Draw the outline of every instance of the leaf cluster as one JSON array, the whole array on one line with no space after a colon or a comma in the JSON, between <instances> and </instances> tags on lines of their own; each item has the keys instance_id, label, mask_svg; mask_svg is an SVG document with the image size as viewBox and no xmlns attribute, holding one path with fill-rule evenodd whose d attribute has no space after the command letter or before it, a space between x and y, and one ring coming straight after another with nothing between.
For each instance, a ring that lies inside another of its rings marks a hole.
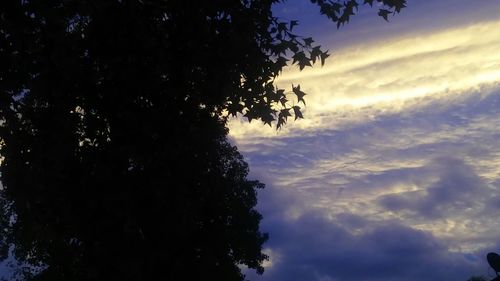
<instances>
[{"instance_id":1,"label":"leaf cluster","mask_svg":"<svg viewBox=\"0 0 500 281\"><path fill-rule=\"evenodd\" d=\"M355 15L356 11L357 11L361 1L353 0L344 1L326 0L311 0L311 2L317 4L320 8L321 13L325 15L337 24L337 28L349 22L351 16ZM388 15L393 14L399 13L406 5L407 0L363 0L363 4L367 4L371 6L375 3L379 3L382 7L379 10L378 15L385 19L387 22L388 18Z\"/></svg>"},{"instance_id":2,"label":"leaf cluster","mask_svg":"<svg viewBox=\"0 0 500 281\"><path fill-rule=\"evenodd\" d=\"M225 105L228 114L234 116L240 113L250 122L255 119L260 119L265 124L271 125L273 121L277 121L275 129L279 129L287 122L287 118L293 115L297 119L303 117L299 103L301 102L305 105L302 92L298 84L298 90L292 84L292 91L288 92L274 87L274 81L289 64L298 66L300 71L307 67L312 67L318 60L322 67L330 54L319 45L314 44L314 40L310 37L299 36L293 32L294 27L300 23L296 20L282 20L268 13L266 21L268 25L268 32L257 35L257 42L266 60L262 65L267 65L257 77L242 76L240 88L244 92L229 98ZM312 3L319 6L321 14L326 16L339 27L349 22L351 16L355 15L361 2L354 0L344 1L322 0L311 0ZM379 9L378 15L387 20L389 14L399 13L406 5L406 0L364 0L362 4L373 6L374 2L378 2L383 7ZM294 103L295 99L291 98L287 94L297 94L297 103ZM285 1L272 1L276 2L287 2ZM250 92L250 96L244 93Z\"/></svg>"}]
</instances>

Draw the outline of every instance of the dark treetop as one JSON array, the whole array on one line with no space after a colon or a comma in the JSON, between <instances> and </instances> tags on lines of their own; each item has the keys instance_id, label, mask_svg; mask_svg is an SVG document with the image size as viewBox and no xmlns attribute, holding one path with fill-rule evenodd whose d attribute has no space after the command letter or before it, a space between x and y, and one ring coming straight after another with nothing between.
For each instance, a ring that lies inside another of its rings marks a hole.
<instances>
[{"instance_id":1,"label":"dark treetop","mask_svg":"<svg viewBox=\"0 0 500 281\"><path fill-rule=\"evenodd\" d=\"M273 16L271 6L278 0L215 0L211 1L133 0L5 0L0 3L0 128L2 198L0 254L4 260L11 250L18 264L16 278L31 280L152 280L158 276L166 280L243 280L240 264L263 272L262 262L267 258L261 251L267 235L259 232L260 214L254 210L257 189L264 185L247 179L248 167L236 149L227 142L226 120L228 115L244 114L248 120L259 119L270 125L275 120L279 129L290 116L302 117L300 107L289 102L293 97L304 103L300 86L293 87L290 93L275 88L273 82L287 62L295 63L302 69L319 61L322 65L328 55L309 38L292 34L296 21L284 21ZM325 14L340 26L356 11L359 2L312 0ZM405 6L405 0L365 0L364 4L383 3L378 15L385 18Z\"/></svg>"}]
</instances>

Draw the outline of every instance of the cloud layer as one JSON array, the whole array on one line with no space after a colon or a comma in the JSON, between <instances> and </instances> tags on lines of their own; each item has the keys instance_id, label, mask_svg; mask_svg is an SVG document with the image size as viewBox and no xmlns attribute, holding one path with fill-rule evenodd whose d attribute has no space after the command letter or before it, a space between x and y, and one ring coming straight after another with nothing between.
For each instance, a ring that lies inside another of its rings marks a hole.
<instances>
[{"instance_id":1,"label":"cloud layer","mask_svg":"<svg viewBox=\"0 0 500 281\"><path fill-rule=\"evenodd\" d=\"M475 260L471 260L461 254L448 251L447 245L434 237L430 233L418 230L393 222L380 223L350 214L338 214L334 219L327 219L320 213L311 211L291 221L275 220L266 222L266 226L273 230L274 239L269 243L271 260L270 265L262 278L250 275L250 279L299 281L306 280L460 280L480 270L480 264Z\"/></svg>"},{"instance_id":2,"label":"cloud layer","mask_svg":"<svg viewBox=\"0 0 500 281\"><path fill-rule=\"evenodd\" d=\"M499 115L500 92L494 92L486 96L474 95L462 103L446 105L436 102L411 114L394 113L342 130L319 130L314 134L284 137L268 142L267 136L241 146L250 164L253 176L269 184L267 190L260 194L259 208L264 215L264 230L270 232L271 239L268 246L272 257L268 272L258 280L415 280L466 279L472 275L488 273L484 257L485 251L498 251L497 243L500 236L500 223L497 218L500 214L500 160Z\"/></svg>"},{"instance_id":3,"label":"cloud layer","mask_svg":"<svg viewBox=\"0 0 500 281\"><path fill-rule=\"evenodd\" d=\"M500 221L500 135L500 32L500 21L491 20L452 29L422 32L419 36L389 38L374 44L354 46L337 51L329 66L300 72L293 70L285 72L279 83L285 87L300 80L307 93L306 119L288 124L286 129L278 132L256 123L249 124L242 120L233 120L230 126L231 137L250 164L252 176L265 182L268 188L260 194L259 209L264 215L263 229L271 235L267 250L271 257L264 276L255 276L249 272L250 280L463 280L473 275L488 275L484 254L489 251L499 251Z\"/></svg>"},{"instance_id":4,"label":"cloud layer","mask_svg":"<svg viewBox=\"0 0 500 281\"><path fill-rule=\"evenodd\" d=\"M363 122L372 117L381 113L404 111L437 99L460 99L460 96L479 91L483 94L488 88L500 81L500 21L493 21L417 36L393 38L373 43L342 49L334 53L327 66L310 68L303 71L291 67L285 71L278 81L278 86L291 90L291 83L301 83L301 88L308 94L305 111L306 119L286 128L281 134L289 134L298 129L302 131L309 129L315 130L342 126L354 122ZM245 125L246 120L234 119L230 122L231 134L237 138L264 134L270 136L278 135L271 129L263 130L261 124L255 122Z\"/></svg>"}]
</instances>

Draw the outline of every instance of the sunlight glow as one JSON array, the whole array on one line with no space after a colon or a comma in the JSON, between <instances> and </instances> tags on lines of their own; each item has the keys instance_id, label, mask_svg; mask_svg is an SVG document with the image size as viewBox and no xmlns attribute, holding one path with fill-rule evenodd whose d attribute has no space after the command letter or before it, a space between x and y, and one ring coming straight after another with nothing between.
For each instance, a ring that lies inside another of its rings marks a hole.
<instances>
[{"instance_id":1,"label":"sunlight glow","mask_svg":"<svg viewBox=\"0 0 500 281\"><path fill-rule=\"evenodd\" d=\"M300 71L295 66L286 68L277 81L279 87L290 90L292 84L300 84L306 93L305 119L295 122L290 122L280 133L255 121L250 124L245 120L231 119L230 124L230 134L237 139L250 136L282 136L288 134L291 130L306 130L328 128L360 118L360 114L366 115L367 106L375 115L381 112L403 111L409 107L419 106L419 102L424 98L456 97L482 86L486 86L500 82L500 21L493 21L447 30L436 31L427 34L402 36L350 47L340 50L334 50L331 58L324 67L317 66ZM344 115L342 121L333 122L329 119L338 119L339 111Z\"/></svg>"}]
</instances>

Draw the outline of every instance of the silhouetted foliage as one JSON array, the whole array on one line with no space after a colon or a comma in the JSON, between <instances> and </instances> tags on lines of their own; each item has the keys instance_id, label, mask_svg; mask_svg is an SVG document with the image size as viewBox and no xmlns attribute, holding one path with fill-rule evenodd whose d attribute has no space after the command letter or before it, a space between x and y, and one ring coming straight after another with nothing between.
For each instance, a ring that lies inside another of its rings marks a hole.
<instances>
[{"instance_id":1,"label":"silhouetted foliage","mask_svg":"<svg viewBox=\"0 0 500 281\"><path fill-rule=\"evenodd\" d=\"M329 55L310 39L292 34L296 21L282 21L272 15L271 6L279 0L239 1L65 0L5 0L0 5L0 129L2 197L0 256L5 259L12 248L16 259L23 264L17 278L31 280L152 280L159 276L166 280L243 280L240 264L263 272L262 262L267 258L261 251L267 236L259 231L260 214L255 211L256 191L262 184L247 179L248 167L236 149L227 142L226 117L240 113L250 120L259 119L268 125L277 120L277 129L286 123L288 117L302 118L300 106L288 102L292 93L305 105L300 85L293 86L291 94L275 87L273 81L290 60L301 69L318 61L322 64ZM340 26L348 21L358 5L357 1L314 1L325 14ZM377 0L385 6L378 12L383 18L405 6L404 0Z\"/></svg>"},{"instance_id":2,"label":"silhouetted foliage","mask_svg":"<svg viewBox=\"0 0 500 281\"><path fill-rule=\"evenodd\" d=\"M488 279L486 277L482 276L473 276L468 279L466 280L469 281L488 281Z\"/></svg>"}]
</instances>

